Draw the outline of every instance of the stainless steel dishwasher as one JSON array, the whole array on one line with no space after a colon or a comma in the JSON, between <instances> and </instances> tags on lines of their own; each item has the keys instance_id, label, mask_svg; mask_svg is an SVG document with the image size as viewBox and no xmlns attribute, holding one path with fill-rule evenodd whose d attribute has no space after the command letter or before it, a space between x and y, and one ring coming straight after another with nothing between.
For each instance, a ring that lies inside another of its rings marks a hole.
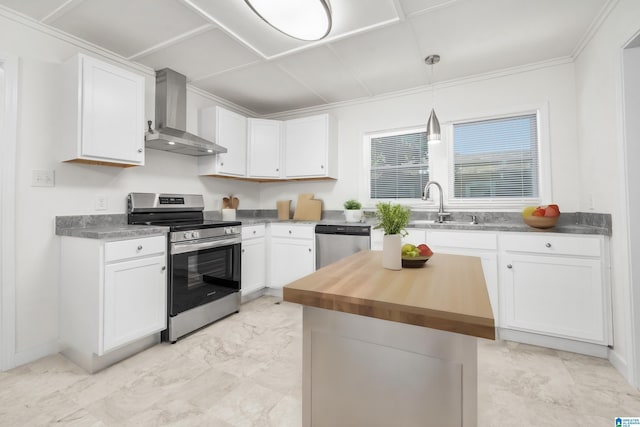
<instances>
[{"instance_id":1,"label":"stainless steel dishwasher","mask_svg":"<svg viewBox=\"0 0 640 427\"><path fill-rule=\"evenodd\" d=\"M315 230L316 252L316 270L359 251L364 250L369 250L371 246L370 236L371 232L371 225L339 225L317 224Z\"/></svg>"}]
</instances>

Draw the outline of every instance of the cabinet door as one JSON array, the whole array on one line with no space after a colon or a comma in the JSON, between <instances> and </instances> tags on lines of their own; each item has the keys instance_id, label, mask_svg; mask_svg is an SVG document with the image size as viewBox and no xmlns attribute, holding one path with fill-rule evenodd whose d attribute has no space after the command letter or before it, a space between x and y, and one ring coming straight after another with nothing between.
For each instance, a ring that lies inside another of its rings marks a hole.
<instances>
[{"instance_id":1,"label":"cabinet door","mask_svg":"<svg viewBox=\"0 0 640 427\"><path fill-rule=\"evenodd\" d=\"M290 120L285 123L285 172L287 177L296 177L327 176L328 125L328 115L320 115L305 118Z\"/></svg>"},{"instance_id":2,"label":"cabinet door","mask_svg":"<svg viewBox=\"0 0 640 427\"><path fill-rule=\"evenodd\" d=\"M138 259L110 264L105 267L105 275L103 305L103 323L102 350L100 355L114 348L162 330L166 328L166 301L167 295L166 272L166 257L163 255L154 257Z\"/></svg>"},{"instance_id":3,"label":"cabinet door","mask_svg":"<svg viewBox=\"0 0 640 427\"><path fill-rule=\"evenodd\" d=\"M291 282L314 272L315 266L315 253L313 240L302 240L290 239L272 238L271 243L271 277L270 286L276 288L280 288Z\"/></svg>"},{"instance_id":4,"label":"cabinet door","mask_svg":"<svg viewBox=\"0 0 640 427\"><path fill-rule=\"evenodd\" d=\"M144 163L144 80L141 76L88 57L82 57L82 106L81 155L127 163L140 164Z\"/></svg>"},{"instance_id":5,"label":"cabinet door","mask_svg":"<svg viewBox=\"0 0 640 427\"><path fill-rule=\"evenodd\" d=\"M422 244L426 242L426 235L425 230L421 229L407 229L408 234L402 238L402 243L405 244L409 243L418 246L416 245Z\"/></svg>"},{"instance_id":6,"label":"cabinet door","mask_svg":"<svg viewBox=\"0 0 640 427\"><path fill-rule=\"evenodd\" d=\"M248 138L249 142L248 147L248 177L280 178L280 159L281 151L280 147L282 122L277 120L249 119L248 124Z\"/></svg>"},{"instance_id":7,"label":"cabinet door","mask_svg":"<svg viewBox=\"0 0 640 427\"><path fill-rule=\"evenodd\" d=\"M600 260L512 254L501 255L501 316L504 327L606 344L604 313L604 293Z\"/></svg>"},{"instance_id":8,"label":"cabinet door","mask_svg":"<svg viewBox=\"0 0 640 427\"><path fill-rule=\"evenodd\" d=\"M217 117L216 121L217 137L216 143L225 147L229 151L217 155L218 169L218 173L222 174L240 176L245 176L246 172L247 121L247 118L235 113L221 108L216 108Z\"/></svg>"},{"instance_id":9,"label":"cabinet door","mask_svg":"<svg viewBox=\"0 0 640 427\"><path fill-rule=\"evenodd\" d=\"M266 263L265 238L259 238L242 242L241 273L242 294L245 295L261 288L265 287L266 271Z\"/></svg>"}]
</instances>

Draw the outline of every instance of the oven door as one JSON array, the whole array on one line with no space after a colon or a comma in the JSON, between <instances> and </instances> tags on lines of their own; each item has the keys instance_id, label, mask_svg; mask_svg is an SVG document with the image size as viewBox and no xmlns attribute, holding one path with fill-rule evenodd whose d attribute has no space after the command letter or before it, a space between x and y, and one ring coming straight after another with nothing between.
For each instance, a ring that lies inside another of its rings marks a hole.
<instances>
[{"instance_id":1,"label":"oven door","mask_svg":"<svg viewBox=\"0 0 640 427\"><path fill-rule=\"evenodd\" d=\"M170 250L171 257L170 268L169 304L169 315L174 316L182 312L239 291L241 287L241 237L221 237L210 239L204 239L197 241L173 243Z\"/></svg>"}]
</instances>

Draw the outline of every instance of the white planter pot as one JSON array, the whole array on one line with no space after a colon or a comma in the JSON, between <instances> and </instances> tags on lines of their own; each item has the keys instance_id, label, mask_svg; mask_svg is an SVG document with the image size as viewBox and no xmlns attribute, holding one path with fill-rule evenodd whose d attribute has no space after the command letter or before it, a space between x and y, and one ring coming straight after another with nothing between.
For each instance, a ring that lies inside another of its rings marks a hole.
<instances>
[{"instance_id":1,"label":"white planter pot","mask_svg":"<svg viewBox=\"0 0 640 427\"><path fill-rule=\"evenodd\" d=\"M350 223L354 223L362 221L361 220L363 211L361 210L346 210L344 211L346 222Z\"/></svg>"},{"instance_id":2,"label":"white planter pot","mask_svg":"<svg viewBox=\"0 0 640 427\"><path fill-rule=\"evenodd\" d=\"M382 266L387 269L396 270L402 270L402 265L401 252L402 244L401 235L397 234L393 235L383 235L383 249Z\"/></svg>"}]
</instances>

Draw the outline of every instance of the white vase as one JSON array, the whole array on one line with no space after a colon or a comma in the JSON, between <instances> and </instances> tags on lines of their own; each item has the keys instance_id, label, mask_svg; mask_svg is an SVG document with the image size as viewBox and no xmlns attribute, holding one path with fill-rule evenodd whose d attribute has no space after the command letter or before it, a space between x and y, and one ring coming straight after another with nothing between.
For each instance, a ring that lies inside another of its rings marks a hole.
<instances>
[{"instance_id":1,"label":"white vase","mask_svg":"<svg viewBox=\"0 0 640 427\"><path fill-rule=\"evenodd\" d=\"M396 270L401 270L402 266L401 253L402 244L401 235L397 234L392 235L383 235L383 249L382 266L387 269Z\"/></svg>"},{"instance_id":2,"label":"white vase","mask_svg":"<svg viewBox=\"0 0 640 427\"><path fill-rule=\"evenodd\" d=\"M345 210L344 213L346 222L351 223L356 223L361 221L362 215L362 210Z\"/></svg>"}]
</instances>

